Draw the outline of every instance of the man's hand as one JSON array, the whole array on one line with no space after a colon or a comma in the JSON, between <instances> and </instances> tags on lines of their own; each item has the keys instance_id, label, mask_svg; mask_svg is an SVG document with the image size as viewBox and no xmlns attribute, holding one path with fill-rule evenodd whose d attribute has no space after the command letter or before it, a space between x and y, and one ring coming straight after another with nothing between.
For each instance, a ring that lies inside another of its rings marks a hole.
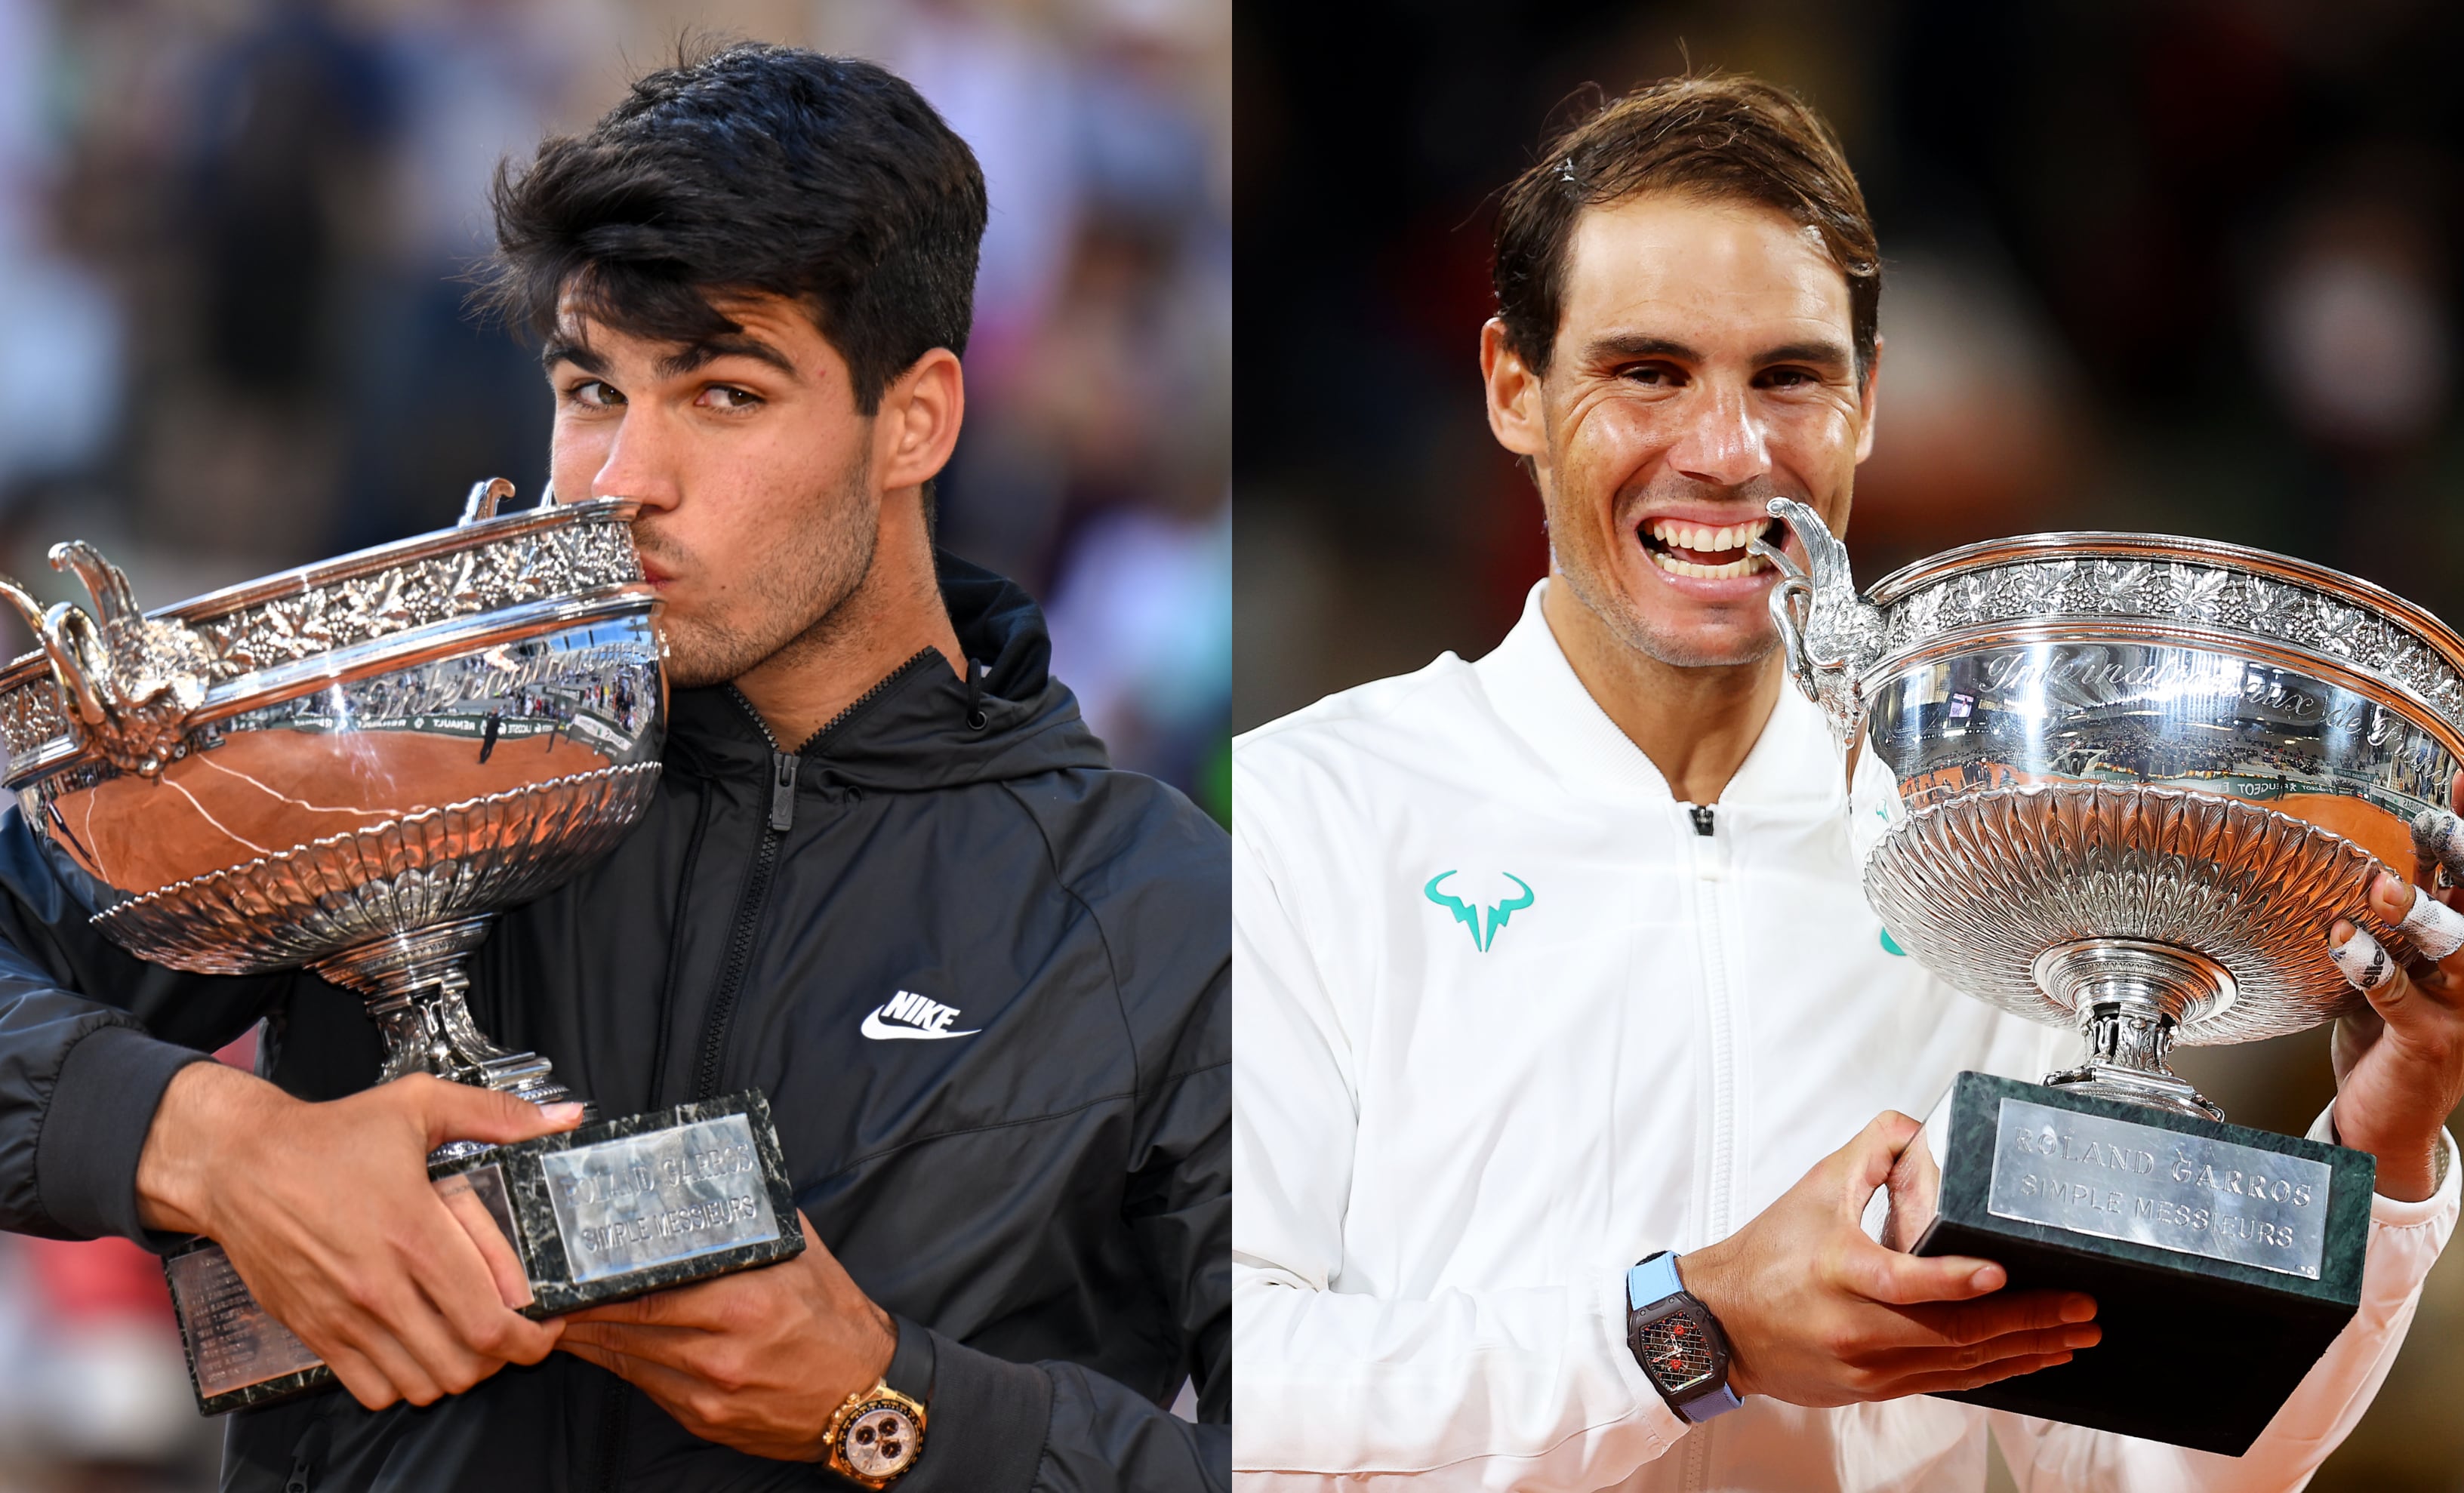
<instances>
[{"instance_id":1,"label":"man's hand","mask_svg":"<svg viewBox=\"0 0 2464 1493\"><path fill-rule=\"evenodd\" d=\"M692 1434L754 1455L781 1460L818 1460L828 1418L850 1394L873 1387L890 1364L897 1337L893 1321L859 1289L799 1212L806 1249L791 1261L567 1315L561 1349L624 1377L645 1392Z\"/></svg>"},{"instance_id":2,"label":"man's hand","mask_svg":"<svg viewBox=\"0 0 2464 1493\"><path fill-rule=\"evenodd\" d=\"M2330 953L2348 980L2366 995L2369 1008L2338 1021L2331 1051L2339 1087L2333 1112L2338 1138L2377 1157L2376 1192L2394 1200L2421 1200L2434 1192L2440 1129L2464 1093L2464 891L2436 889L2442 864L2452 879L2464 880L2464 828L2453 814L2425 814L2415 824L2414 887L2382 874L2367 892L2370 911L2387 923L2401 925L2428 960L2409 972L2400 966L2376 940L2348 921L2338 920L2329 932ZM2464 773L2451 784L2451 803L2464 810Z\"/></svg>"},{"instance_id":3,"label":"man's hand","mask_svg":"<svg viewBox=\"0 0 2464 1493\"><path fill-rule=\"evenodd\" d=\"M2008 1277L1994 1262L1961 1257L1919 1258L1886 1249L1860 1231L1860 1213L1922 1127L1907 1116L1886 1110L1734 1236L1683 1256L1678 1267L1683 1284L1718 1319L1731 1346L1730 1386L1739 1394L1764 1394L1800 1405L1821 1407L1969 1389L2062 1363L2101 1338L2092 1299L2076 1293L2034 1291L1998 1294Z\"/></svg>"},{"instance_id":4,"label":"man's hand","mask_svg":"<svg viewBox=\"0 0 2464 1493\"><path fill-rule=\"evenodd\" d=\"M148 1227L203 1234L220 1242L260 1304L321 1356L359 1403L373 1410L403 1399L421 1406L470 1388L507 1363L537 1363L554 1348L560 1328L526 1320L504 1305L496 1279L506 1260L490 1258L428 1179L426 1155L448 1139L506 1143L572 1128L582 1117L579 1104L539 1108L510 1096L415 1074L328 1104L298 1102L262 1080L217 1063L182 1068L167 1087L148 1133L137 1175L141 1218Z\"/></svg>"}]
</instances>

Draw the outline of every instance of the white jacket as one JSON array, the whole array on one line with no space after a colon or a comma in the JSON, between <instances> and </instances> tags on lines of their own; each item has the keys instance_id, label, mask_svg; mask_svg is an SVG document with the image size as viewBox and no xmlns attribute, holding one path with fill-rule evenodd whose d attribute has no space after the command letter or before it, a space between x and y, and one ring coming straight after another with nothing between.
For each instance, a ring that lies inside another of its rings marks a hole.
<instances>
[{"instance_id":1,"label":"white jacket","mask_svg":"<svg viewBox=\"0 0 2464 1493\"><path fill-rule=\"evenodd\" d=\"M2422 1283L2457 1216L2458 1167L2426 1203L2375 1200L2361 1310L2247 1456L2233 1460L1925 1397L1818 1411L1760 1397L1690 1432L1651 1389L1625 1345L1624 1269L1654 1248L1691 1249L1730 1235L1886 1107L1922 1116L1963 1067L2039 1079L2077 1041L1969 999L1887 948L1858 886L1832 748L1816 711L1790 689L1716 809L1709 836L1579 683L1540 614L1540 587L1499 649L1474 665L1446 654L1419 672L1353 689L1241 737L1235 755L1234 1469L1244 1493L1289 1489L1771 1489L1974 1493L1984 1485L1989 1423L2024 1489L2286 1489L2299 1486L2358 1419L2393 1359Z\"/></svg>"}]
</instances>

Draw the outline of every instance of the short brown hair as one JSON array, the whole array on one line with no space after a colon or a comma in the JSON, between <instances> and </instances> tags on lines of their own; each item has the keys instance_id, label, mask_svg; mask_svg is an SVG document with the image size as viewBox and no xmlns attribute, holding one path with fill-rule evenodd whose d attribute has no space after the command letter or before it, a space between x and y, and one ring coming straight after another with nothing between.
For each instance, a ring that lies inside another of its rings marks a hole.
<instances>
[{"instance_id":1,"label":"short brown hair","mask_svg":"<svg viewBox=\"0 0 2464 1493\"><path fill-rule=\"evenodd\" d=\"M1529 367L1547 372L1562 311L1571 240L1580 212L1659 191L1759 203L1815 231L1848 281L1856 371L1860 384L1871 367L1877 339L1881 269L1875 232L1862 196L1836 134L1815 111L1788 90L1749 77L1682 77L1636 89L1565 127L1551 141L1538 163L1516 178L1504 193L1492 262L1492 279L1507 340Z\"/></svg>"}]
</instances>

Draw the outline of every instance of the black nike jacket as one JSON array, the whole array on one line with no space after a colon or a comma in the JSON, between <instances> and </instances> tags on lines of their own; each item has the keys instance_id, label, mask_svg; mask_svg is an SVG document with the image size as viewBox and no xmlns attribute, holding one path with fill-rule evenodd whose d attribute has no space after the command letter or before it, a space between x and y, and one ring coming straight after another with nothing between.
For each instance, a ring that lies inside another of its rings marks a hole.
<instances>
[{"instance_id":1,"label":"black nike jacket","mask_svg":"<svg viewBox=\"0 0 2464 1493\"><path fill-rule=\"evenodd\" d=\"M1229 1482L1228 840L1189 801L1151 779L1113 770L1049 667L1042 615L1016 586L945 557L940 579L964 651L986 666L971 684L930 653L909 662L790 756L730 688L676 692L656 801L622 846L561 889L504 916L473 960L472 1006L482 1028L505 1046L537 1050L608 1117L757 1087L769 1096L799 1204L859 1285L901 1321L893 1381L932 1386L925 1452L899 1493L1223 1488ZM305 1099L339 1097L374 1081L381 1045L358 998L308 976L188 977L138 962L92 930L13 808L0 829L0 1227L33 1234L147 1238L132 1187L144 1133L172 1072L269 1017L259 1071ZM340 1391L230 1417L223 1484L228 1489L785 1490L849 1486L818 1466L764 1460L697 1439L621 1379L561 1352L432 1406L367 1413ZM935 1039L886 1038L920 999L956 1010ZM1197 1384L1199 1424L1165 1411L1185 1378Z\"/></svg>"}]
</instances>

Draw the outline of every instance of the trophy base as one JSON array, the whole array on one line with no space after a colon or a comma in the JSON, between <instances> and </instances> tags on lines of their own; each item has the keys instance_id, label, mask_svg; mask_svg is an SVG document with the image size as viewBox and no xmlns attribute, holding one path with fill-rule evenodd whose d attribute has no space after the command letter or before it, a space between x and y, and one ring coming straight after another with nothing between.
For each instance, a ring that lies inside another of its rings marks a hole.
<instances>
[{"instance_id":1,"label":"trophy base","mask_svg":"<svg viewBox=\"0 0 2464 1493\"><path fill-rule=\"evenodd\" d=\"M2375 1167L2366 1153L2064 1088L1961 1072L1865 1212L1865 1229L1887 1246L1924 1256L1969 1255L2003 1264L2012 1289L2074 1289L2095 1297L2103 1339L2064 1365L1942 1397L2230 1456L2243 1454L2358 1307Z\"/></svg>"},{"instance_id":2,"label":"trophy base","mask_svg":"<svg viewBox=\"0 0 2464 1493\"><path fill-rule=\"evenodd\" d=\"M538 1319L774 1262L800 1254L805 1246L766 1100L757 1090L583 1127L575 1131L430 1161L429 1174L441 1192L469 1193L512 1243L533 1296L522 1314ZM208 1416L284 1400L334 1387L334 1374L310 1349L257 1303L219 1244L200 1238L165 1256L165 1266L200 1410Z\"/></svg>"}]
</instances>

